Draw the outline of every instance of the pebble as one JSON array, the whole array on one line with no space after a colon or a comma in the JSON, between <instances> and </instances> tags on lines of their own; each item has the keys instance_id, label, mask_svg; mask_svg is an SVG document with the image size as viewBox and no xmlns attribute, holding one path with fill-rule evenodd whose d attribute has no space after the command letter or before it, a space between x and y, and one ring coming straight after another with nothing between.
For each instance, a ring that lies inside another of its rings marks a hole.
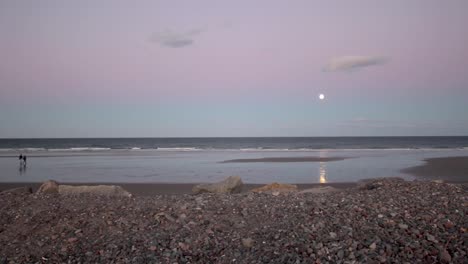
<instances>
[{"instance_id":1,"label":"pebble","mask_svg":"<svg viewBox=\"0 0 468 264\"><path fill-rule=\"evenodd\" d=\"M440 252L439 256L441 263L450 263L452 259L450 254L449 254L447 250L443 249Z\"/></svg>"},{"instance_id":2,"label":"pebble","mask_svg":"<svg viewBox=\"0 0 468 264\"><path fill-rule=\"evenodd\" d=\"M254 242L252 238L244 238L246 239L242 239L242 245L247 248L251 248L253 246L253 242Z\"/></svg>"},{"instance_id":3,"label":"pebble","mask_svg":"<svg viewBox=\"0 0 468 264\"><path fill-rule=\"evenodd\" d=\"M404 224L400 224L398 225L400 229L408 229L408 225Z\"/></svg>"}]
</instances>

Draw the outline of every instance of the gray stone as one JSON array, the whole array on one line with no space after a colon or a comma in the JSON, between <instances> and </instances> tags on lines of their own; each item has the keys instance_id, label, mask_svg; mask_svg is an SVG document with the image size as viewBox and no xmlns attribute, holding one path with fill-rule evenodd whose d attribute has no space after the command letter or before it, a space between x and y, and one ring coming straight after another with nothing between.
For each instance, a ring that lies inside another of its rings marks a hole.
<instances>
[{"instance_id":1,"label":"gray stone","mask_svg":"<svg viewBox=\"0 0 468 264\"><path fill-rule=\"evenodd\" d=\"M220 182L209 184L201 184L194 186L192 190L194 194L207 193L240 193L242 189L243 183L240 177L238 176L231 176Z\"/></svg>"}]
</instances>

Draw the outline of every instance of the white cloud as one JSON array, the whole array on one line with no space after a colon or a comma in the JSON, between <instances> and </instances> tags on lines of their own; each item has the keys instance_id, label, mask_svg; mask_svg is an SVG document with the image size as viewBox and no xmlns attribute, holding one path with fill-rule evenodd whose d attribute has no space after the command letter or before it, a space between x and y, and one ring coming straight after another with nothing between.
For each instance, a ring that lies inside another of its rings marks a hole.
<instances>
[{"instance_id":1,"label":"white cloud","mask_svg":"<svg viewBox=\"0 0 468 264\"><path fill-rule=\"evenodd\" d=\"M162 46L173 48L179 48L183 47L188 46L194 43L194 37L204 32L200 29L195 29L185 32L178 33L171 31L167 30L163 32L154 33L150 36L149 41L153 42L158 43Z\"/></svg>"},{"instance_id":2,"label":"white cloud","mask_svg":"<svg viewBox=\"0 0 468 264\"><path fill-rule=\"evenodd\" d=\"M361 68L384 64L389 60L385 57L375 56L344 56L340 57L331 58L329 62L322 70L329 72L346 71L350 71L355 70Z\"/></svg>"}]
</instances>

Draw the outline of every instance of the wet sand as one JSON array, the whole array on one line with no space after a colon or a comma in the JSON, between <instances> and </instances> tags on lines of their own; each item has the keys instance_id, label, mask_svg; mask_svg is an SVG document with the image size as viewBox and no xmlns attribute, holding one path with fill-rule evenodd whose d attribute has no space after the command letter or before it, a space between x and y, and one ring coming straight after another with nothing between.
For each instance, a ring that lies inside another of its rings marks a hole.
<instances>
[{"instance_id":1,"label":"wet sand","mask_svg":"<svg viewBox=\"0 0 468 264\"><path fill-rule=\"evenodd\" d=\"M323 162L338 161L346 159L347 158L339 157L269 157L267 158L245 159L235 159L222 161L221 163L244 163L265 162L276 162L280 163L289 162Z\"/></svg>"},{"instance_id":2,"label":"wet sand","mask_svg":"<svg viewBox=\"0 0 468 264\"><path fill-rule=\"evenodd\" d=\"M468 156L463 156L461 157L451 157L435 158L425 159L425 164L418 166L412 167L402 170L402 172L407 173L424 178L431 179L440 179L445 180L449 182L468 182Z\"/></svg>"},{"instance_id":3,"label":"wet sand","mask_svg":"<svg viewBox=\"0 0 468 264\"><path fill-rule=\"evenodd\" d=\"M159 183L62 183L60 184L75 185L118 185L133 194L139 196L147 196L171 194L192 194L192 189L195 184ZM356 186L356 183L350 183L326 183L300 184L296 184L300 190L321 186L331 186L335 188L342 189L350 188ZM31 187L33 191L37 190L42 183L24 182L26 183L17 182L15 183L0 183L0 192L5 190L22 187ZM244 184L243 188L243 192L247 192L252 189L263 186L265 184Z\"/></svg>"}]
</instances>

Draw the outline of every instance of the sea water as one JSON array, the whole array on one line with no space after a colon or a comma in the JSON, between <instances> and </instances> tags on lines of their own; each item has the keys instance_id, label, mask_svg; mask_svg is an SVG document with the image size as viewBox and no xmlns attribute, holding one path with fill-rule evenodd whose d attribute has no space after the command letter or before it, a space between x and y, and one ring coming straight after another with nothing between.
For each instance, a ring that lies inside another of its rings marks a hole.
<instances>
[{"instance_id":1,"label":"sea water","mask_svg":"<svg viewBox=\"0 0 468 264\"><path fill-rule=\"evenodd\" d=\"M468 137L353 137L331 138L184 138L64 139L0 139L0 182L40 182L51 178L61 182L123 182L146 183L192 183L217 181L231 175L240 175L245 183L269 183L274 181L291 183L352 182L367 178L397 176L412 180L413 176L402 173L402 169L423 164L424 159L436 157L468 156ZM343 160L326 162L295 162L223 163L224 160L268 157L343 157ZM19 166L18 154L26 154L28 158L26 167Z\"/></svg>"}]
</instances>

